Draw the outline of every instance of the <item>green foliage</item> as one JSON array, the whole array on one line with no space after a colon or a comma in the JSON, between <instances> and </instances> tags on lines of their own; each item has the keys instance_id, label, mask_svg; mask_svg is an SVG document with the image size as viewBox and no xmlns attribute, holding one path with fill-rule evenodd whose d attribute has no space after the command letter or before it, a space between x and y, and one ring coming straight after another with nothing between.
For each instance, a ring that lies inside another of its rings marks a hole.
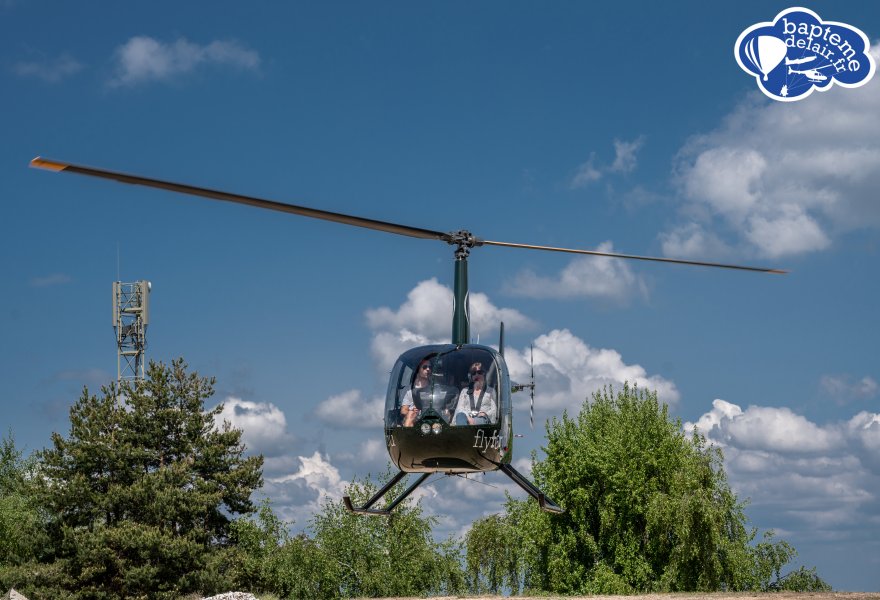
<instances>
[{"instance_id":1,"label":"green foliage","mask_svg":"<svg viewBox=\"0 0 880 600\"><path fill-rule=\"evenodd\" d=\"M476 593L487 593L498 594L505 586L517 593L519 588L519 553L517 547L517 533L511 522L498 515L492 515L474 523L465 538L467 575L469 589Z\"/></svg>"},{"instance_id":2,"label":"green foliage","mask_svg":"<svg viewBox=\"0 0 880 600\"><path fill-rule=\"evenodd\" d=\"M778 589L782 591L801 592L827 592L832 590L831 586L821 579L818 575L815 567L808 569L802 566L796 570L791 572L782 578L779 582Z\"/></svg>"},{"instance_id":3,"label":"green foliage","mask_svg":"<svg viewBox=\"0 0 880 600\"><path fill-rule=\"evenodd\" d=\"M404 596L436 594L456 594L465 590L464 574L461 568L461 546L453 540L438 544L431 539L433 520L422 515L421 507L403 502L391 517L370 517L348 513L341 501L327 499L311 522L312 538L304 533L293 537L289 532L290 524L282 521L275 515L267 501L262 504L254 519L238 519L232 526L231 573L234 589L246 589L263 594L276 594L281 598L326 598ZM358 503L375 493L376 486L369 482L354 482L345 491ZM400 493L402 486L398 486L390 494Z\"/></svg>"},{"instance_id":4,"label":"green foliage","mask_svg":"<svg viewBox=\"0 0 880 600\"><path fill-rule=\"evenodd\" d=\"M53 435L51 448L25 460L10 435L0 440L0 588L19 588L33 600L56 598L177 598L187 594L246 589L268 598L319 598L456 595L466 591L500 593L624 594L672 591L826 591L831 588L813 570L802 567L782 577L783 568L797 555L793 547L769 533L757 544L723 471L721 451L708 446L701 436L686 437L654 395L628 386L616 395L605 389L573 419L566 414L548 425L545 461L533 460L535 481L567 511L557 516L540 511L535 502L508 499L505 514L477 520L463 541L434 542L430 531L436 520L423 514L419 503L403 502L389 518L349 514L340 500L327 499L310 523L311 534L294 535L265 501L256 512L249 496L261 485L262 457L245 458L240 432L214 422L222 408L204 411L214 382L189 373L181 360L169 366L151 363L147 379L136 387L104 388L100 397L85 392L71 409L69 436ZM345 492L360 504L377 490L370 480L350 484ZM388 495L400 494L404 484L398 484Z\"/></svg>"},{"instance_id":5,"label":"green foliage","mask_svg":"<svg viewBox=\"0 0 880 600\"><path fill-rule=\"evenodd\" d=\"M282 522L272 511L268 501L263 501L254 520L240 519L234 523L232 537L235 544L235 558L233 565L234 588L264 593L272 592L283 598L335 598L338 591L338 567L316 543L305 535L291 536L289 526L293 524Z\"/></svg>"},{"instance_id":6,"label":"green foliage","mask_svg":"<svg viewBox=\"0 0 880 600\"><path fill-rule=\"evenodd\" d=\"M34 482L37 471L37 464L33 456L26 458L16 447L12 431L0 441L0 589L9 589L19 578L18 573L20 566L36 559L41 553L46 541L44 530L44 516L36 503Z\"/></svg>"},{"instance_id":7,"label":"green foliage","mask_svg":"<svg viewBox=\"0 0 880 600\"><path fill-rule=\"evenodd\" d=\"M520 584L527 590L567 594L621 594L657 592L770 589L770 580L795 554L790 545L768 539L752 548L754 532L747 529L743 503L738 502L725 477L720 449L709 447L699 434L689 438L682 433L680 422L670 420L666 406L659 403L655 394L626 385L617 395L608 389L596 393L574 419L565 414L547 425L546 460L533 462L535 482L567 511L559 516L543 513L533 501L509 500L504 518L490 517L474 524L477 539L508 545L483 556L487 542L468 546L469 577L489 589L503 583L516 593Z\"/></svg>"},{"instance_id":8,"label":"green foliage","mask_svg":"<svg viewBox=\"0 0 880 600\"><path fill-rule=\"evenodd\" d=\"M784 576L780 575L784 566L797 556L796 550L784 540L774 541L774 532L765 532L763 541L757 544L751 549L752 557L752 568L750 589L765 591L785 591L808 592L830 591L831 587L818 576L815 568L807 569L802 566Z\"/></svg>"},{"instance_id":9,"label":"green foliage","mask_svg":"<svg viewBox=\"0 0 880 600\"><path fill-rule=\"evenodd\" d=\"M349 597L413 596L431 594L457 594L464 590L464 578L460 568L461 550L460 544L452 540L437 545L431 537L432 517L425 517L420 506L407 501L398 506L390 517L365 517L348 512L341 501L329 499L324 502L321 512L314 516L311 525L314 535L314 541L337 570L337 596ZM377 490L376 486L368 481L363 483L353 482L346 490L355 503L363 503ZM389 492L389 497L399 493L404 486L400 484Z\"/></svg>"},{"instance_id":10,"label":"green foliage","mask_svg":"<svg viewBox=\"0 0 880 600\"><path fill-rule=\"evenodd\" d=\"M43 589L67 589L65 596L96 598L173 598L205 586L204 569L222 571L217 562L230 558L224 548L228 545L232 515L252 512L251 492L261 485L262 457L245 457L240 433L225 423L217 428L214 419L223 407L205 412L204 402L213 392L213 381L188 372L181 359L169 366L151 362L145 380L133 386L103 388L101 396L90 395L87 389L70 410L70 430L67 437L54 433L51 447L41 453L40 501L49 516L48 528L51 555L33 566L45 579ZM25 582L25 594L35 587Z\"/></svg>"},{"instance_id":11,"label":"green foliage","mask_svg":"<svg viewBox=\"0 0 880 600\"><path fill-rule=\"evenodd\" d=\"M731 575L723 558L733 545L748 543L744 515L728 486L721 465L721 454L707 447L701 438L688 439L681 432L680 423L670 421L666 406L658 403L656 395L626 386L616 396L608 390L595 394L592 403L586 403L576 419L554 420L548 430L547 459L533 468L537 482L568 511L547 521L552 537L558 537L563 543L548 553L548 583L550 590L568 592L592 591L595 583L601 589L626 589L637 591L714 590L730 582ZM568 566L577 564L576 580Z\"/></svg>"},{"instance_id":12,"label":"green foliage","mask_svg":"<svg viewBox=\"0 0 880 600\"><path fill-rule=\"evenodd\" d=\"M753 568L750 587L764 591L769 591L779 589L780 575L782 568L798 554L793 547L783 540L777 542L773 542L774 532L765 532L763 541L755 545L752 550Z\"/></svg>"}]
</instances>

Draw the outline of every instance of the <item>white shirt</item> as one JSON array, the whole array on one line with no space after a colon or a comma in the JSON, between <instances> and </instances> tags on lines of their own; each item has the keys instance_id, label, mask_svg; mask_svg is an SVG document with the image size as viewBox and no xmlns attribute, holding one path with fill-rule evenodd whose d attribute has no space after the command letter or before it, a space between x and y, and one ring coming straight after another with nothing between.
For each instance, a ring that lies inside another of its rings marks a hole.
<instances>
[{"instance_id":1,"label":"white shirt","mask_svg":"<svg viewBox=\"0 0 880 600\"><path fill-rule=\"evenodd\" d=\"M491 423L495 423L497 416L497 404L493 390L490 388L486 388L483 394L482 403L478 410L485 413ZM469 390L466 386L460 393L455 413L456 417L460 412L469 417L471 409ZM475 409L479 402L480 392L474 390L473 395L473 402Z\"/></svg>"},{"instance_id":2,"label":"white shirt","mask_svg":"<svg viewBox=\"0 0 880 600\"><path fill-rule=\"evenodd\" d=\"M402 407L414 408L414 399L413 395L412 388L408 388L406 392L402 401ZM430 387L426 385L422 387L416 387L416 391L420 391L426 390Z\"/></svg>"}]
</instances>

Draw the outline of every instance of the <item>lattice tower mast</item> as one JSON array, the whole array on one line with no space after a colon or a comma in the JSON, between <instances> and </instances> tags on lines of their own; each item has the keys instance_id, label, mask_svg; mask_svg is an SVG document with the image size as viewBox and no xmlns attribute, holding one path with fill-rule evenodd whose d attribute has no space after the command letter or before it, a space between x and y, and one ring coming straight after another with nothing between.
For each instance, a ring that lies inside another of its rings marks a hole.
<instances>
[{"instance_id":1,"label":"lattice tower mast","mask_svg":"<svg viewBox=\"0 0 880 600\"><path fill-rule=\"evenodd\" d=\"M117 380L120 384L124 381L140 381L145 377L146 328L149 321L149 297L152 284L148 281L137 281L133 283L125 283L116 280L113 284L113 322L117 343Z\"/></svg>"}]
</instances>

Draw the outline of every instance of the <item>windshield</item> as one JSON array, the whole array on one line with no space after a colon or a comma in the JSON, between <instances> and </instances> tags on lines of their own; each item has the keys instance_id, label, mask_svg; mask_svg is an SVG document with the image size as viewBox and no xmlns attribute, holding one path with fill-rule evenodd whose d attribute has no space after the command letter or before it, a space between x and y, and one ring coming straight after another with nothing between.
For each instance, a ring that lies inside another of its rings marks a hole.
<instances>
[{"instance_id":1,"label":"windshield","mask_svg":"<svg viewBox=\"0 0 880 600\"><path fill-rule=\"evenodd\" d=\"M499 420L498 369L493 354L487 349L470 347L458 348L452 345L417 348L401 355L392 371L386 402L386 427L409 427L424 419L433 420L440 419L452 425L469 425L494 424Z\"/></svg>"}]
</instances>

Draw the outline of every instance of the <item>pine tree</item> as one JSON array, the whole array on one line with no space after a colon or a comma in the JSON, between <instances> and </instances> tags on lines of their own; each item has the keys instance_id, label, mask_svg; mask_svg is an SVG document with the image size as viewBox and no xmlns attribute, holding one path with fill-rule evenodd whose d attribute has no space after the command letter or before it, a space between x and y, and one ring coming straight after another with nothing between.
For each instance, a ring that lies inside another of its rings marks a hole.
<instances>
[{"instance_id":1,"label":"pine tree","mask_svg":"<svg viewBox=\"0 0 880 600\"><path fill-rule=\"evenodd\" d=\"M150 363L144 382L104 387L99 397L86 390L70 410L70 430L67 437L54 433L51 447L42 453L43 473L42 501L51 516L50 531L55 551L55 565L64 576L62 585L78 596L95 598L172 597L200 588L200 572L215 551L228 544L232 515L254 512L250 494L262 484L262 456L245 457L240 431L214 421L222 406L206 412L205 401L213 394L213 381L188 372L186 364L180 359L169 365Z\"/></svg>"}]
</instances>

